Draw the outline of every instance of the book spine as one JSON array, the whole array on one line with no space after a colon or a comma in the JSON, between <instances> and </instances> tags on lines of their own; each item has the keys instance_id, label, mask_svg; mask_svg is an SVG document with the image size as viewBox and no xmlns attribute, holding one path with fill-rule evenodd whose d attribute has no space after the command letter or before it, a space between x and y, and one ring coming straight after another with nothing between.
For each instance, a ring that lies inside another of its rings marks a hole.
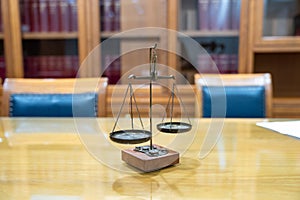
<instances>
[{"instance_id":1,"label":"book spine","mask_svg":"<svg viewBox=\"0 0 300 200\"><path fill-rule=\"evenodd\" d=\"M217 16L217 29L220 30L230 30L231 28L231 1L229 0L219 0L218 3L218 8L219 12Z\"/></svg>"},{"instance_id":2,"label":"book spine","mask_svg":"<svg viewBox=\"0 0 300 200\"><path fill-rule=\"evenodd\" d=\"M198 16L199 30L203 30L206 31L210 29L209 27L210 19L210 15L209 11L210 7L210 1L208 0L198 0Z\"/></svg>"},{"instance_id":3,"label":"book spine","mask_svg":"<svg viewBox=\"0 0 300 200\"><path fill-rule=\"evenodd\" d=\"M77 5L76 0L69 0L68 3L69 3L70 13L70 22L71 20L70 25L71 26L70 29L72 31L77 31L78 29L78 16Z\"/></svg>"},{"instance_id":4,"label":"book spine","mask_svg":"<svg viewBox=\"0 0 300 200\"><path fill-rule=\"evenodd\" d=\"M212 54L211 53L212 62L213 60L212 67L212 71L214 71L218 73L220 73L220 69L219 58L218 54L214 54L216 53Z\"/></svg>"},{"instance_id":5,"label":"book spine","mask_svg":"<svg viewBox=\"0 0 300 200\"><path fill-rule=\"evenodd\" d=\"M54 71L56 63L55 56L50 55L48 56L47 56L48 70L52 72L53 71Z\"/></svg>"},{"instance_id":6,"label":"book spine","mask_svg":"<svg viewBox=\"0 0 300 200\"><path fill-rule=\"evenodd\" d=\"M39 62L40 66L39 65L40 69L39 72L43 74L47 74L49 70L48 67L48 61L47 56L43 56L45 55L37 57L39 58Z\"/></svg>"},{"instance_id":7,"label":"book spine","mask_svg":"<svg viewBox=\"0 0 300 200\"><path fill-rule=\"evenodd\" d=\"M0 56L0 76L2 79L2 81L5 79L6 75L5 60L4 56Z\"/></svg>"},{"instance_id":8,"label":"book spine","mask_svg":"<svg viewBox=\"0 0 300 200\"><path fill-rule=\"evenodd\" d=\"M58 0L50 0L49 3L49 31L54 32L58 32L59 30L59 13Z\"/></svg>"},{"instance_id":9,"label":"book spine","mask_svg":"<svg viewBox=\"0 0 300 200\"><path fill-rule=\"evenodd\" d=\"M230 66L229 73L238 73L238 55L236 54L231 54L230 57Z\"/></svg>"},{"instance_id":10,"label":"book spine","mask_svg":"<svg viewBox=\"0 0 300 200\"><path fill-rule=\"evenodd\" d=\"M229 54L221 54L218 56L218 60L219 66L218 66L220 73L230 73L230 58L231 58Z\"/></svg>"},{"instance_id":11,"label":"book spine","mask_svg":"<svg viewBox=\"0 0 300 200\"><path fill-rule=\"evenodd\" d=\"M30 17L30 13L31 7L30 9L31 3L30 5L30 0L22 0L21 2L20 0L20 5L21 17L22 15L21 20L21 26L22 32L28 32L31 30L30 23L31 25Z\"/></svg>"},{"instance_id":12,"label":"book spine","mask_svg":"<svg viewBox=\"0 0 300 200\"><path fill-rule=\"evenodd\" d=\"M187 30L196 30L197 23L196 20L196 11L192 9L188 9L186 12L186 26Z\"/></svg>"},{"instance_id":13,"label":"book spine","mask_svg":"<svg viewBox=\"0 0 300 200\"><path fill-rule=\"evenodd\" d=\"M68 55L64 56L64 61L63 72L63 76L66 77L72 77L73 75L73 69L72 60L72 56Z\"/></svg>"},{"instance_id":14,"label":"book spine","mask_svg":"<svg viewBox=\"0 0 300 200\"><path fill-rule=\"evenodd\" d=\"M213 65L211 58L208 54L199 54L198 57L198 62L197 71L200 73L211 73L213 72L212 63Z\"/></svg>"},{"instance_id":15,"label":"book spine","mask_svg":"<svg viewBox=\"0 0 300 200\"><path fill-rule=\"evenodd\" d=\"M115 11L114 18L115 16L114 22L115 22L114 26L114 30L116 31L120 31L121 18L120 11L121 10L120 5L121 7L120 2L120 0L115 0L114 5L114 13Z\"/></svg>"},{"instance_id":16,"label":"book spine","mask_svg":"<svg viewBox=\"0 0 300 200\"><path fill-rule=\"evenodd\" d=\"M60 10L59 14L60 20L59 18L60 24L60 31L63 32L69 32L70 30L70 16L69 12L70 13L68 4L67 0L59 0L59 12Z\"/></svg>"},{"instance_id":17,"label":"book spine","mask_svg":"<svg viewBox=\"0 0 300 200\"><path fill-rule=\"evenodd\" d=\"M104 28L104 20L105 22L104 17L104 0L100 0L99 4L100 16L100 27L101 31L105 31Z\"/></svg>"},{"instance_id":18,"label":"book spine","mask_svg":"<svg viewBox=\"0 0 300 200\"><path fill-rule=\"evenodd\" d=\"M33 73L29 74L29 77L38 77L40 73L40 61L39 56L30 56L30 59L31 61L29 65L31 69L30 71Z\"/></svg>"},{"instance_id":19,"label":"book spine","mask_svg":"<svg viewBox=\"0 0 300 200\"><path fill-rule=\"evenodd\" d=\"M240 14L240 0L231 0L231 29L234 30L239 30Z\"/></svg>"},{"instance_id":20,"label":"book spine","mask_svg":"<svg viewBox=\"0 0 300 200\"><path fill-rule=\"evenodd\" d=\"M219 30L218 23L219 25L220 5L220 0L211 0L210 5L209 11L210 21L210 29L216 31L214 30Z\"/></svg>"},{"instance_id":21,"label":"book spine","mask_svg":"<svg viewBox=\"0 0 300 200\"><path fill-rule=\"evenodd\" d=\"M103 25L103 31L112 31L113 27L112 29L112 19L113 15L112 8L112 1L110 0L104 0L103 5L104 6L103 9L103 13L104 17L102 18L104 18Z\"/></svg>"},{"instance_id":22,"label":"book spine","mask_svg":"<svg viewBox=\"0 0 300 200\"><path fill-rule=\"evenodd\" d=\"M48 32L49 30L49 23L48 25L49 19L48 20L49 16L49 11L48 0L39 0L39 9L40 25L40 31L43 32Z\"/></svg>"},{"instance_id":23,"label":"book spine","mask_svg":"<svg viewBox=\"0 0 300 200\"><path fill-rule=\"evenodd\" d=\"M71 55L73 70L74 75L75 77L79 69L79 57L77 55L73 55L72 57Z\"/></svg>"},{"instance_id":24,"label":"book spine","mask_svg":"<svg viewBox=\"0 0 300 200\"><path fill-rule=\"evenodd\" d=\"M57 72L63 71L62 70L64 66L64 56L57 56L56 58L56 62L57 64L55 70Z\"/></svg>"},{"instance_id":25,"label":"book spine","mask_svg":"<svg viewBox=\"0 0 300 200\"><path fill-rule=\"evenodd\" d=\"M113 61L112 66L111 79L110 83L111 81L111 84L117 84L120 78L120 60L117 55L113 55L112 57Z\"/></svg>"},{"instance_id":26,"label":"book spine","mask_svg":"<svg viewBox=\"0 0 300 200\"><path fill-rule=\"evenodd\" d=\"M39 24L40 19L39 12L39 0L31 0L30 3L30 23L31 21L30 27L30 31L33 32L39 32L40 30L40 26L39 28L40 22Z\"/></svg>"},{"instance_id":27,"label":"book spine","mask_svg":"<svg viewBox=\"0 0 300 200\"><path fill-rule=\"evenodd\" d=\"M26 78L30 77L27 75L30 74L29 62L30 60L28 56L25 56L24 59L24 77Z\"/></svg>"}]
</instances>

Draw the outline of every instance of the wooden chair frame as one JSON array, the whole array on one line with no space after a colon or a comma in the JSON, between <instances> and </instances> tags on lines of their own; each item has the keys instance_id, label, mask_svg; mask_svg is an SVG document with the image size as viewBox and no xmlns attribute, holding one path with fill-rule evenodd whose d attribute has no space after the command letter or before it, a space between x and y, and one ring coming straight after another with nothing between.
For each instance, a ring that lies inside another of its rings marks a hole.
<instances>
[{"instance_id":1,"label":"wooden chair frame","mask_svg":"<svg viewBox=\"0 0 300 200\"><path fill-rule=\"evenodd\" d=\"M196 92L197 100L195 106L196 111L195 113L195 117L202 117L202 87L205 86L261 86L265 86L265 99L266 117L272 117L272 81L270 73L258 73L256 74L195 74L194 76L196 87Z\"/></svg>"},{"instance_id":2,"label":"wooden chair frame","mask_svg":"<svg viewBox=\"0 0 300 200\"><path fill-rule=\"evenodd\" d=\"M94 92L98 94L98 117L106 117L106 95L107 91L108 79L106 78L76 78L54 79L41 79L19 78L6 78L3 85L2 108L1 116L9 116L9 105L10 95L16 93L36 93L40 94L53 93L61 94L63 93L68 94L73 93Z\"/></svg>"}]
</instances>

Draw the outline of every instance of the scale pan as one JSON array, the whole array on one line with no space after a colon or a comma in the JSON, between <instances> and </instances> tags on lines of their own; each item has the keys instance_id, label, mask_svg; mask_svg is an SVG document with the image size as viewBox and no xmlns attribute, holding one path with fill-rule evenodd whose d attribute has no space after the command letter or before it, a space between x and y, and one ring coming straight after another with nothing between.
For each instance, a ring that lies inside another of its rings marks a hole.
<instances>
[{"instance_id":1,"label":"scale pan","mask_svg":"<svg viewBox=\"0 0 300 200\"><path fill-rule=\"evenodd\" d=\"M151 132L144 130L131 129L129 130L123 130L115 131L110 133L110 139L115 142L123 144L136 144L145 142L151 139Z\"/></svg>"},{"instance_id":2,"label":"scale pan","mask_svg":"<svg viewBox=\"0 0 300 200\"><path fill-rule=\"evenodd\" d=\"M157 129L162 132L169 133L182 133L190 131L192 127L192 125L187 123L179 122L164 122L166 123L161 123L157 125Z\"/></svg>"}]
</instances>

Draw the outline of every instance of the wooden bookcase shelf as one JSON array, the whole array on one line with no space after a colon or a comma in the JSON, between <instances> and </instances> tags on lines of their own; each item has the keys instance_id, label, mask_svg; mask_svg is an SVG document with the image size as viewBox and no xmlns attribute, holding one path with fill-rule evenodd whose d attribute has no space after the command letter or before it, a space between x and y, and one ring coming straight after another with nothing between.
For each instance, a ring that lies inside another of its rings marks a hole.
<instances>
[{"instance_id":1,"label":"wooden bookcase shelf","mask_svg":"<svg viewBox=\"0 0 300 200\"><path fill-rule=\"evenodd\" d=\"M54 39L52 40L59 39L77 39L78 37L78 33L76 32L46 32L42 33L38 32L32 32L28 33L23 33L22 35L22 39Z\"/></svg>"},{"instance_id":2,"label":"wooden bookcase shelf","mask_svg":"<svg viewBox=\"0 0 300 200\"><path fill-rule=\"evenodd\" d=\"M235 30L231 31L179 31L182 33L190 37L239 37L239 31Z\"/></svg>"},{"instance_id":3,"label":"wooden bookcase shelf","mask_svg":"<svg viewBox=\"0 0 300 200\"><path fill-rule=\"evenodd\" d=\"M134 32L127 32L125 31L121 33L122 32L101 32L100 35L101 38L107 38L111 37L121 39L134 39L151 38L157 38L161 37L161 36L159 32L155 31L147 30L149 31L142 32L138 32L138 34Z\"/></svg>"}]
</instances>

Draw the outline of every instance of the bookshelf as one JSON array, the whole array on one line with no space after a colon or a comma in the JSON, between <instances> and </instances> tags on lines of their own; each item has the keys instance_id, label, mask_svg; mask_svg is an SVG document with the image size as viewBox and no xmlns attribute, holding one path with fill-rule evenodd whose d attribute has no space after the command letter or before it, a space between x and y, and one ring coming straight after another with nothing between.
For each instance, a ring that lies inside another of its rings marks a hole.
<instances>
[{"instance_id":1,"label":"bookshelf","mask_svg":"<svg viewBox=\"0 0 300 200\"><path fill-rule=\"evenodd\" d=\"M274 99L273 112L273 117L300 117L299 111L300 109L300 86L300 81L298 76L300 72L299 64L300 62L300 38L298 30L299 30L299 21L300 3L298 0L291 0L281 1L269 0L267 1L255 0L247 3L247 5L250 9L245 15L245 23L247 23L247 34L242 34L243 40L248 41L249 42L244 44L244 57L242 61L243 67L239 68L241 72L251 73L262 72L268 72L272 74L273 84L273 95Z\"/></svg>"},{"instance_id":2,"label":"bookshelf","mask_svg":"<svg viewBox=\"0 0 300 200\"><path fill-rule=\"evenodd\" d=\"M80 65L93 47L98 44L98 40L90 40L93 33L90 26L88 27L92 14L91 10L94 5L94 0L88 2L83 0L2 0L3 22L5 29L3 34L5 49L5 59L10 67L6 72L6 77L24 77L47 78L58 78L75 77ZM86 72L82 71L82 76L91 76L94 72Z\"/></svg>"},{"instance_id":3,"label":"bookshelf","mask_svg":"<svg viewBox=\"0 0 300 200\"><path fill-rule=\"evenodd\" d=\"M21 34L22 44L24 73L24 77L29 78L70 78L75 77L79 68L77 32L78 28L78 22L77 5L75 0L19 0L20 20Z\"/></svg>"},{"instance_id":4,"label":"bookshelf","mask_svg":"<svg viewBox=\"0 0 300 200\"><path fill-rule=\"evenodd\" d=\"M216 65L220 73L238 73L238 62L240 22L239 20L240 12L240 5L242 0L193 0L185 1L182 0L178 1L177 28L183 34L192 38L204 48L210 56L213 62L207 60L207 56L201 55L194 55L194 52L190 51L181 37L176 41L177 47L185 58L177 57L178 63L176 68L183 73L186 78L190 83L194 83L194 74L199 72L204 73L216 73L216 71L212 65ZM197 64L193 66L186 58L192 58L197 56Z\"/></svg>"},{"instance_id":5,"label":"bookshelf","mask_svg":"<svg viewBox=\"0 0 300 200\"><path fill-rule=\"evenodd\" d=\"M111 43L110 47L114 48L111 52L106 49L101 50L102 54L101 69L104 70L103 75L109 77L111 85L117 83L114 81L138 67L149 62L148 53L148 48L155 43L159 44L160 48L167 49L167 36L156 30L139 30L139 28L148 27L154 27L167 28L167 12L168 0L154 0L150 1L144 0L139 1L123 0L98 0L99 5L100 20L99 36L101 41L107 40ZM159 62L162 63L167 64L167 54L162 52L159 56ZM122 78L121 82L126 84L126 80Z\"/></svg>"}]
</instances>

